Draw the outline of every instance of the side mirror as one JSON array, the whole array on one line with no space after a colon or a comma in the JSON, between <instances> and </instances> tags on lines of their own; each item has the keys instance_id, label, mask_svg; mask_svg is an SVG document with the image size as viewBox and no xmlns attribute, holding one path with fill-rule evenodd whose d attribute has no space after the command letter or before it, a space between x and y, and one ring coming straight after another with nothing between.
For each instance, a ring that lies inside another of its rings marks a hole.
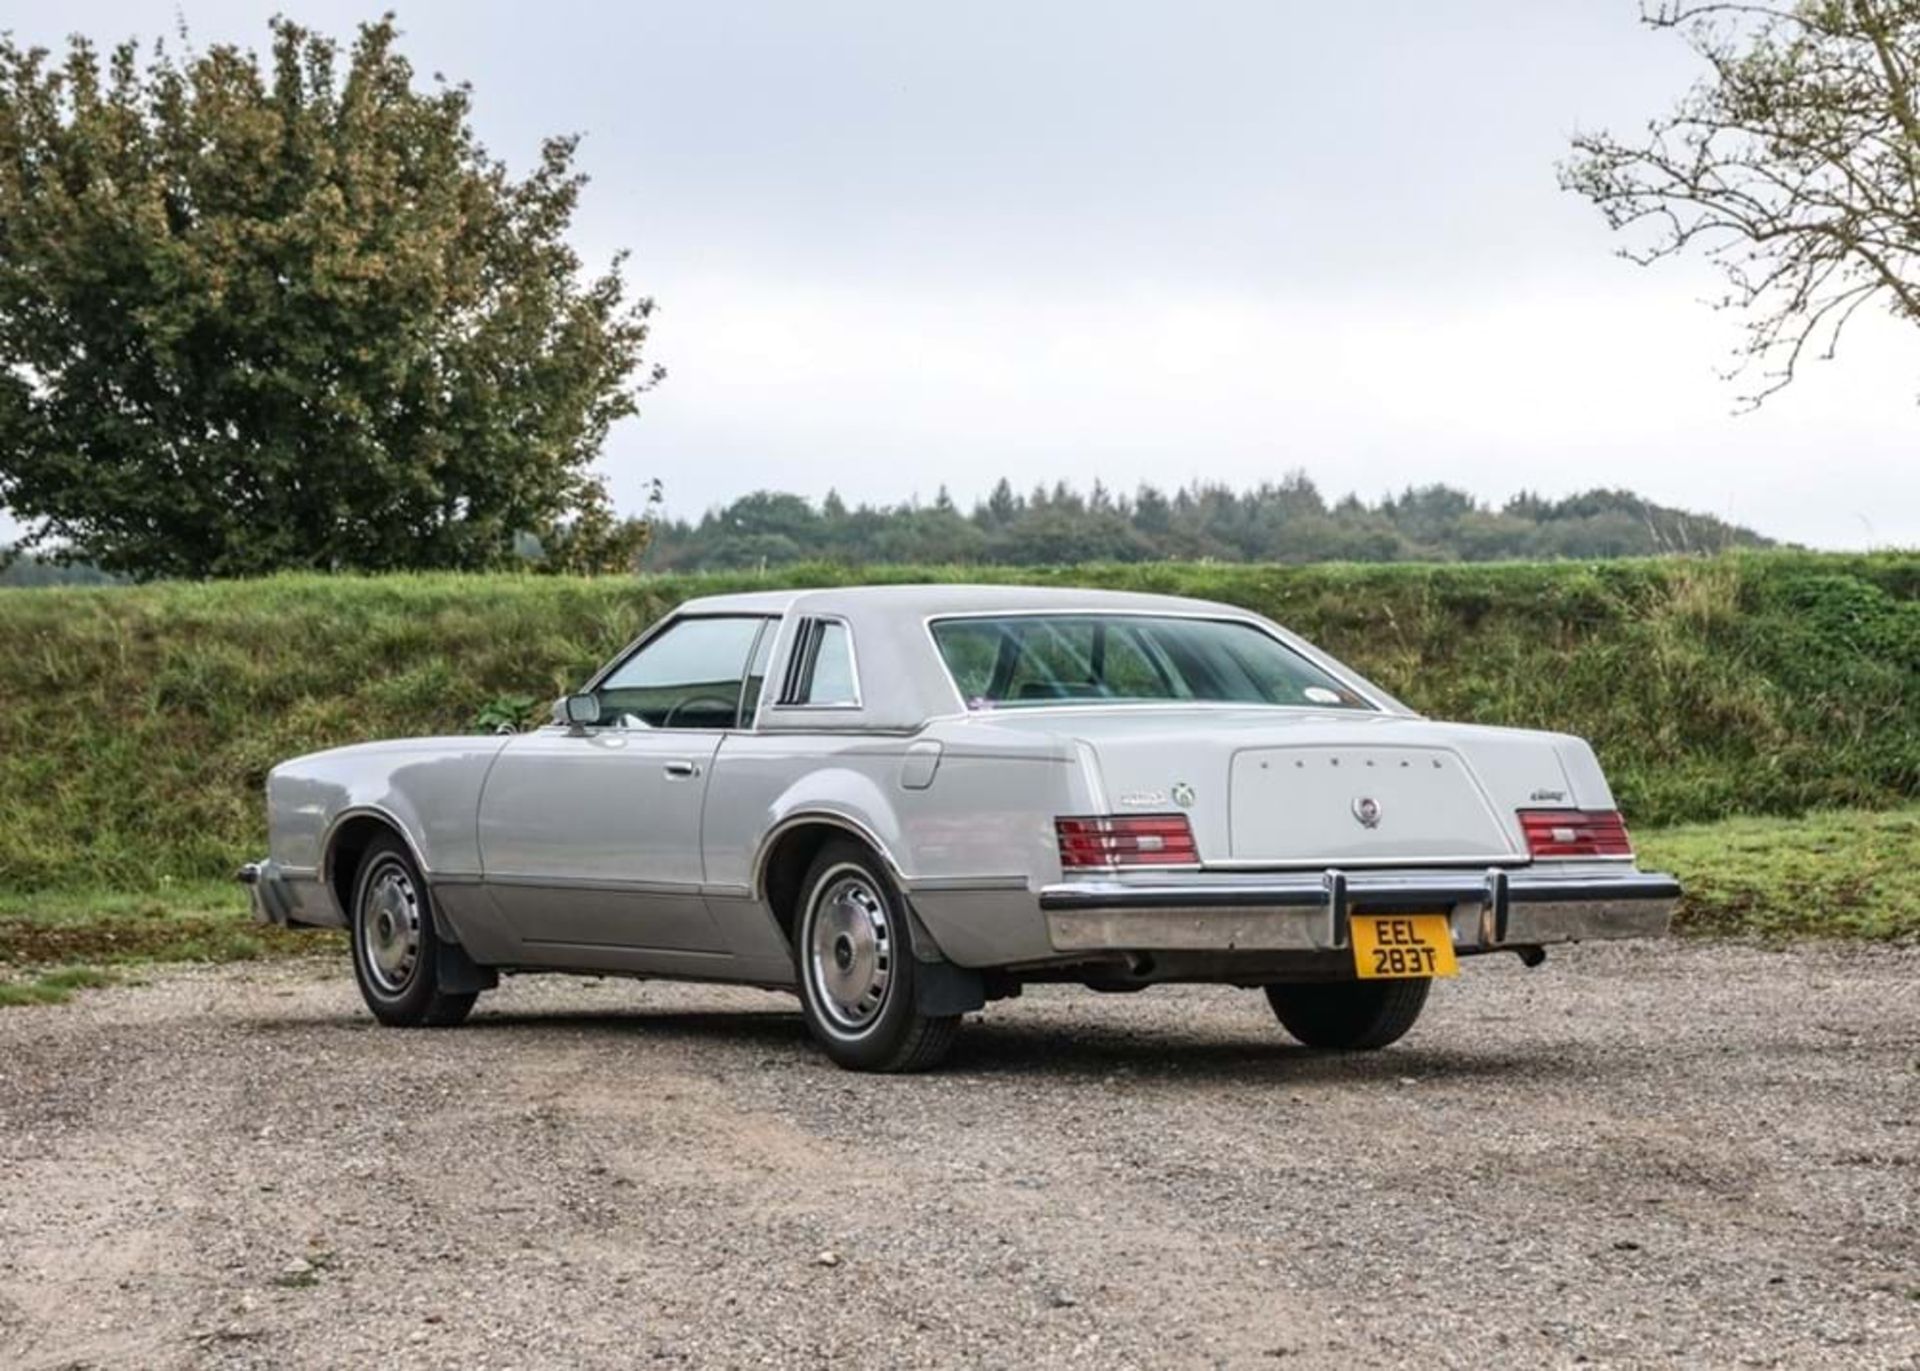
<instances>
[{"instance_id":1,"label":"side mirror","mask_svg":"<svg viewBox=\"0 0 1920 1371\"><path fill-rule=\"evenodd\" d=\"M563 722L573 731L579 731L598 722L601 715L599 700L595 695L587 693L569 695L560 700L555 711L557 722Z\"/></svg>"}]
</instances>

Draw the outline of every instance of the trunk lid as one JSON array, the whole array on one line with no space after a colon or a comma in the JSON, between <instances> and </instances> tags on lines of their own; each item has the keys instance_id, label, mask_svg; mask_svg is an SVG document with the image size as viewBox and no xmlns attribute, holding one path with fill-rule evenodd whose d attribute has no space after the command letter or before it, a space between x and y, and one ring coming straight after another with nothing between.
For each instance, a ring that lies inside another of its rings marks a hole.
<instances>
[{"instance_id":1,"label":"trunk lid","mask_svg":"<svg viewBox=\"0 0 1920 1371\"><path fill-rule=\"evenodd\" d=\"M1384 712L1173 707L995 712L993 727L1049 731L1077 743L1096 809L1110 814L1186 812L1204 865L1237 867L1525 862L1528 853L1515 811L1543 804L1611 808L1612 799L1585 743L1563 734L1442 723Z\"/></svg>"},{"instance_id":2,"label":"trunk lid","mask_svg":"<svg viewBox=\"0 0 1920 1371\"><path fill-rule=\"evenodd\" d=\"M1235 751L1229 765L1227 855L1235 860L1426 860L1491 859L1513 856L1513 843L1463 755L1454 748L1435 744L1328 743L1253 747Z\"/></svg>"}]
</instances>

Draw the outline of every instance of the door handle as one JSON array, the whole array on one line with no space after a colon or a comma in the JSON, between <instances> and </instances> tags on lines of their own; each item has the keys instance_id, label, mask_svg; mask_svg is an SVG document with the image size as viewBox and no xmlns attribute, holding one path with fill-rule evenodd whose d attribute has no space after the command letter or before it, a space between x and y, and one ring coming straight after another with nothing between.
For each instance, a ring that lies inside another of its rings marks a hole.
<instances>
[{"instance_id":1,"label":"door handle","mask_svg":"<svg viewBox=\"0 0 1920 1371\"><path fill-rule=\"evenodd\" d=\"M676 760L665 763L664 772L669 778L680 779L687 779L697 777L700 773L700 767L696 762L689 760Z\"/></svg>"}]
</instances>

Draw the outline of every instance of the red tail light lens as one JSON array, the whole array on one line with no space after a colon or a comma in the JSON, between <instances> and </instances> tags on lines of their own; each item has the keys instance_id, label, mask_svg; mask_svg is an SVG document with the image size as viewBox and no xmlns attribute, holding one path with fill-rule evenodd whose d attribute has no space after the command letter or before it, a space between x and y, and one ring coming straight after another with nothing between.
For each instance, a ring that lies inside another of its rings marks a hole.
<instances>
[{"instance_id":1,"label":"red tail light lens","mask_svg":"<svg viewBox=\"0 0 1920 1371\"><path fill-rule=\"evenodd\" d=\"M1591 811L1559 809L1517 811L1532 857L1553 858L1633 856L1633 850L1625 824L1617 811Z\"/></svg>"},{"instance_id":2,"label":"red tail light lens","mask_svg":"<svg viewBox=\"0 0 1920 1371\"><path fill-rule=\"evenodd\" d=\"M1187 816L1180 814L1160 815L1065 817L1055 820L1062 869L1066 870L1142 866L1198 865L1197 851Z\"/></svg>"}]
</instances>

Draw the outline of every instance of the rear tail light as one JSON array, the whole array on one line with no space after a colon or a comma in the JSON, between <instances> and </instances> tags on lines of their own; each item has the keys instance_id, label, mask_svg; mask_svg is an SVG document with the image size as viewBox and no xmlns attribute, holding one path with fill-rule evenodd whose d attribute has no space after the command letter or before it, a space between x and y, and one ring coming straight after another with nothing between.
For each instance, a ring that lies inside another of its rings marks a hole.
<instances>
[{"instance_id":1,"label":"rear tail light","mask_svg":"<svg viewBox=\"0 0 1920 1371\"><path fill-rule=\"evenodd\" d=\"M1055 819L1061 865L1066 870L1139 866L1199 865L1197 851L1187 816L1180 814L1068 817Z\"/></svg>"},{"instance_id":2,"label":"rear tail light","mask_svg":"<svg viewBox=\"0 0 1920 1371\"><path fill-rule=\"evenodd\" d=\"M1518 814L1531 855L1536 858L1556 858L1633 856L1633 850L1625 824L1617 811L1591 811L1563 809L1519 810Z\"/></svg>"}]
</instances>

